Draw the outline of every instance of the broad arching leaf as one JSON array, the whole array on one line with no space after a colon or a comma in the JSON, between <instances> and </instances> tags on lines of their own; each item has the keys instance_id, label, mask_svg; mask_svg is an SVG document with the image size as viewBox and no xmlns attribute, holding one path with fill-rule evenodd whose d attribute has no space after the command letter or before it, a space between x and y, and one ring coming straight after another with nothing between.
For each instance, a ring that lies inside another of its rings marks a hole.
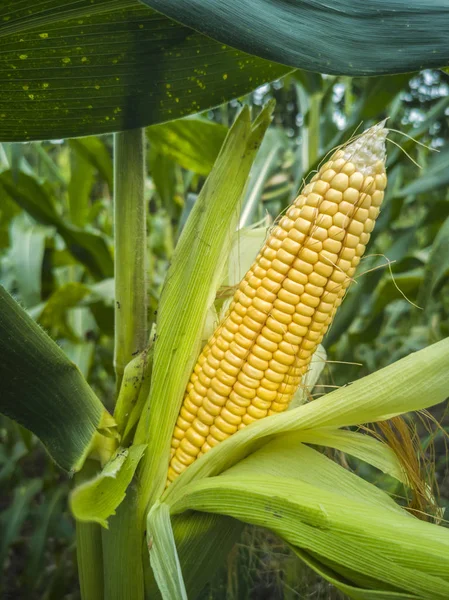
<instances>
[{"instance_id":1,"label":"broad arching leaf","mask_svg":"<svg viewBox=\"0 0 449 600\"><path fill-rule=\"evenodd\" d=\"M48 0L42 3L31 0L3 0L0 4L0 141L19 141L80 136L129 129L174 119L209 108L249 92L260 84L277 78L288 72L290 68L237 51L174 22L135 0Z\"/></svg>"},{"instance_id":2,"label":"broad arching leaf","mask_svg":"<svg viewBox=\"0 0 449 600\"><path fill-rule=\"evenodd\" d=\"M356 75L375 75L410 72L426 68L447 66L449 62L449 5L447 0L372 0L368 2L357 0L233 0L141 0L146 4L174 19L222 42L264 58L307 70L333 74Z\"/></svg>"}]
</instances>

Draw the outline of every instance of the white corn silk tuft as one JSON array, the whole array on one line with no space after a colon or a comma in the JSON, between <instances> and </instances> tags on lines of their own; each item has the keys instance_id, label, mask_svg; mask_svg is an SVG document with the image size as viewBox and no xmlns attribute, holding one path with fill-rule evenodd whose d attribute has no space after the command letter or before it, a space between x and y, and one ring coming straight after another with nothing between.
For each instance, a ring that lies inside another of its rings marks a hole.
<instances>
[{"instance_id":1,"label":"white corn silk tuft","mask_svg":"<svg viewBox=\"0 0 449 600\"><path fill-rule=\"evenodd\" d=\"M367 130L354 141L346 146L343 150L345 159L352 162L356 168L366 176L373 175L376 171L376 166L381 160L382 164L386 158L386 150L385 141L388 131L384 126L386 119Z\"/></svg>"}]
</instances>

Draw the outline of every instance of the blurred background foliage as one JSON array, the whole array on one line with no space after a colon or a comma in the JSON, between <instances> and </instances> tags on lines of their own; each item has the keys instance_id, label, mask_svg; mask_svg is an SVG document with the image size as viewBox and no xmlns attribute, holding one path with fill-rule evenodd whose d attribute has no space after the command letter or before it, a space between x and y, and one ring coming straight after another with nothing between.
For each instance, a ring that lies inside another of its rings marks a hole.
<instances>
[{"instance_id":1,"label":"blurred background foliage","mask_svg":"<svg viewBox=\"0 0 449 600\"><path fill-rule=\"evenodd\" d=\"M197 116L147 128L148 275L150 283L150 321L154 321L160 288L179 233L215 160L228 129L242 104L249 104L256 114L269 98L276 98L275 116L254 165L242 207L240 226L247 226L266 218L273 220L294 199L303 180L333 147L346 141L358 130L387 117L391 129L388 162L389 185L383 209L354 283L325 340L329 360L315 393L319 395L367 374L449 335L449 74L428 70L418 74L365 78L331 77L298 71L237 100ZM74 360L107 406L114 394L113 355L112 136L16 144L0 143L0 281ZM79 599L76 575L74 525L66 506L70 482L50 461L36 438L3 416L0 421L0 553L2 598ZM247 527L219 574L202 593L202 599L288 598L332 599L344 597L303 567L287 547L262 530ZM430 418L410 422L420 440L422 457L435 457L436 469L431 475L439 487L442 506L449 506L449 483L445 441L449 428L449 420L438 408ZM388 477L352 459L345 466L384 486L393 495L403 494ZM414 139L395 133L396 128Z\"/></svg>"}]
</instances>

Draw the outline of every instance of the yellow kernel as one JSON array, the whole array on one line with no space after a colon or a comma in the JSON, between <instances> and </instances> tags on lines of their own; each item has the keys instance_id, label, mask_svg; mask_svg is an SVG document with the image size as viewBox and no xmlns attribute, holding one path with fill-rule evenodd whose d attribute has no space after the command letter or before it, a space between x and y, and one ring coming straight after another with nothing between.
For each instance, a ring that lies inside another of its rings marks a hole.
<instances>
[{"instance_id":1,"label":"yellow kernel","mask_svg":"<svg viewBox=\"0 0 449 600\"><path fill-rule=\"evenodd\" d=\"M284 301L278 297L275 301L274 304L274 308L277 309L282 312L288 314L293 314L295 311L295 305L292 304Z\"/></svg>"},{"instance_id":2,"label":"yellow kernel","mask_svg":"<svg viewBox=\"0 0 449 600\"><path fill-rule=\"evenodd\" d=\"M343 195L343 201L344 201L352 205L356 205L359 199L360 195L360 191L354 188L350 187L346 189Z\"/></svg>"},{"instance_id":3,"label":"yellow kernel","mask_svg":"<svg viewBox=\"0 0 449 600\"><path fill-rule=\"evenodd\" d=\"M326 214L320 213L320 214L317 219L316 224L323 228L327 230L332 226L332 217L330 214Z\"/></svg>"},{"instance_id":4,"label":"yellow kernel","mask_svg":"<svg viewBox=\"0 0 449 600\"><path fill-rule=\"evenodd\" d=\"M251 402L251 398L247 398L242 396L239 394L234 390L230 393L229 399L233 402L240 407L244 407L246 408Z\"/></svg>"},{"instance_id":5,"label":"yellow kernel","mask_svg":"<svg viewBox=\"0 0 449 600\"><path fill-rule=\"evenodd\" d=\"M263 371L268 367L268 362L267 360L263 360L251 353L248 357L247 362L248 360L248 365L249 365L255 369Z\"/></svg>"},{"instance_id":6,"label":"yellow kernel","mask_svg":"<svg viewBox=\"0 0 449 600\"><path fill-rule=\"evenodd\" d=\"M296 220L293 227L301 233L308 235L311 229L312 225L311 221L306 219L301 216L297 219Z\"/></svg>"},{"instance_id":7,"label":"yellow kernel","mask_svg":"<svg viewBox=\"0 0 449 600\"><path fill-rule=\"evenodd\" d=\"M342 169L340 170L344 173L349 176L353 174L355 172L356 168L353 163L349 162L346 162L346 163Z\"/></svg>"},{"instance_id":8,"label":"yellow kernel","mask_svg":"<svg viewBox=\"0 0 449 600\"><path fill-rule=\"evenodd\" d=\"M358 172L353 173L349 178L349 186L356 189L356 190L360 190L364 181L364 177L362 173L357 171Z\"/></svg>"},{"instance_id":9,"label":"yellow kernel","mask_svg":"<svg viewBox=\"0 0 449 600\"><path fill-rule=\"evenodd\" d=\"M336 240L341 241L345 238L345 230L341 228L342 227L335 225L331 225L333 226L329 228L328 232L329 238Z\"/></svg>"},{"instance_id":10,"label":"yellow kernel","mask_svg":"<svg viewBox=\"0 0 449 600\"><path fill-rule=\"evenodd\" d=\"M292 323L288 330L284 335L284 339L279 345L279 349L286 351L287 346L292 348L292 352L296 352L293 346L299 346L301 342L303 336L298 336L293 333L291 328L292 326L296 328L300 326Z\"/></svg>"},{"instance_id":11,"label":"yellow kernel","mask_svg":"<svg viewBox=\"0 0 449 600\"><path fill-rule=\"evenodd\" d=\"M296 228L292 228L289 233L287 237L297 244L303 244L307 237L307 234L301 232L297 229Z\"/></svg>"},{"instance_id":12,"label":"yellow kernel","mask_svg":"<svg viewBox=\"0 0 449 600\"><path fill-rule=\"evenodd\" d=\"M235 336L234 343L241 347L246 349L249 348L256 335L256 333L242 324L239 327L239 332Z\"/></svg>"},{"instance_id":13,"label":"yellow kernel","mask_svg":"<svg viewBox=\"0 0 449 600\"><path fill-rule=\"evenodd\" d=\"M277 391L279 383L279 382L272 381L264 377L261 382L261 387L269 391Z\"/></svg>"},{"instance_id":14,"label":"yellow kernel","mask_svg":"<svg viewBox=\"0 0 449 600\"><path fill-rule=\"evenodd\" d=\"M202 385L201 379L197 380L194 384L194 388L197 393L203 396L207 393L207 387L204 386L210 386L210 379L204 376L207 381L203 384ZM200 373L200 379L201 377L202 373Z\"/></svg>"},{"instance_id":15,"label":"yellow kernel","mask_svg":"<svg viewBox=\"0 0 449 600\"><path fill-rule=\"evenodd\" d=\"M371 219L376 220L378 216L380 211L379 207L373 206L371 206L368 210L370 220Z\"/></svg>"},{"instance_id":16,"label":"yellow kernel","mask_svg":"<svg viewBox=\"0 0 449 600\"><path fill-rule=\"evenodd\" d=\"M358 221L359 220L353 219L349 225L347 229L348 233L350 233L359 237L363 232L364 228L363 224Z\"/></svg>"},{"instance_id":17,"label":"yellow kernel","mask_svg":"<svg viewBox=\"0 0 449 600\"><path fill-rule=\"evenodd\" d=\"M266 326L262 329L260 336L276 344L278 344L282 339L283 335L277 331L273 331L270 327ZM259 342L259 337L258 340Z\"/></svg>"},{"instance_id":18,"label":"yellow kernel","mask_svg":"<svg viewBox=\"0 0 449 600\"><path fill-rule=\"evenodd\" d=\"M268 379L270 382L275 383L280 383L283 381L284 377L284 373L280 373L270 368L268 368L265 373L265 379Z\"/></svg>"},{"instance_id":19,"label":"yellow kernel","mask_svg":"<svg viewBox=\"0 0 449 600\"><path fill-rule=\"evenodd\" d=\"M196 418L195 418L192 424L192 426L199 434L204 436L206 438L209 432L209 426L201 421L198 417Z\"/></svg>"},{"instance_id":20,"label":"yellow kernel","mask_svg":"<svg viewBox=\"0 0 449 600\"><path fill-rule=\"evenodd\" d=\"M375 221L371 219L367 219L365 222L364 228L364 232L369 233L371 233L373 230L375 225Z\"/></svg>"},{"instance_id":21,"label":"yellow kernel","mask_svg":"<svg viewBox=\"0 0 449 600\"><path fill-rule=\"evenodd\" d=\"M337 173L331 182L331 188L344 192L348 187L349 183L349 179L347 175L344 173Z\"/></svg>"},{"instance_id":22,"label":"yellow kernel","mask_svg":"<svg viewBox=\"0 0 449 600\"><path fill-rule=\"evenodd\" d=\"M283 289L292 294L299 297L302 294L304 290L304 285L302 284L297 283L291 279L290 278L286 278L283 283ZM280 294L282 290L278 293ZM306 280L307 282L307 277Z\"/></svg>"},{"instance_id":23,"label":"yellow kernel","mask_svg":"<svg viewBox=\"0 0 449 600\"><path fill-rule=\"evenodd\" d=\"M347 227L350 221L350 217L346 214L345 214L338 212L333 218L334 227L335 226L344 229Z\"/></svg>"},{"instance_id":24,"label":"yellow kernel","mask_svg":"<svg viewBox=\"0 0 449 600\"><path fill-rule=\"evenodd\" d=\"M272 303L276 297L276 293L269 290L273 289L273 283L265 277L263 281L265 285L259 287L256 293L256 297L268 303ZM271 289L266 289L269 287ZM254 305L254 300L253 303Z\"/></svg>"},{"instance_id":25,"label":"yellow kernel","mask_svg":"<svg viewBox=\"0 0 449 600\"><path fill-rule=\"evenodd\" d=\"M266 259L264 256L260 256L257 261L259 266L263 269L267 270L271 265L271 260Z\"/></svg>"},{"instance_id":26,"label":"yellow kernel","mask_svg":"<svg viewBox=\"0 0 449 600\"><path fill-rule=\"evenodd\" d=\"M347 216L352 217L354 214L355 210L354 205L351 204L343 200L339 207L339 212Z\"/></svg>"},{"instance_id":27,"label":"yellow kernel","mask_svg":"<svg viewBox=\"0 0 449 600\"><path fill-rule=\"evenodd\" d=\"M343 244L335 239L328 238L324 243L323 241L323 249L332 253L337 254L339 253L342 245Z\"/></svg>"},{"instance_id":28,"label":"yellow kernel","mask_svg":"<svg viewBox=\"0 0 449 600\"><path fill-rule=\"evenodd\" d=\"M290 259L288 263L277 258L272 261L272 268L276 271L285 276L288 272L290 268L290 264L293 262L295 257L293 255L289 255Z\"/></svg>"},{"instance_id":29,"label":"yellow kernel","mask_svg":"<svg viewBox=\"0 0 449 600\"><path fill-rule=\"evenodd\" d=\"M185 436L181 441L179 446L183 451L192 456L196 456L199 452L200 448L195 445L188 440Z\"/></svg>"},{"instance_id":30,"label":"yellow kernel","mask_svg":"<svg viewBox=\"0 0 449 600\"><path fill-rule=\"evenodd\" d=\"M326 264L323 262L318 262L317 264L316 262L314 274L321 276L324 278L329 278L333 271L333 265Z\"/></svg>"},{"instance_id":31,"label":"yellow kernel","mask_svg":"<svg viewBox=\"0 0 449 600\"><path fill-rule=\"evenodd\" d=\"M283 247L279 249L276 260L272 263L274 268L276 269L275 262L279 260L286 265L289 266L293 263L297 253L300 249L300 245L287 238L284 242L286 242L292 247L293 253Z\"/></svg>"},{"instance_id":32,"label":"yellow kernel","mask_svg":"<svg viewBox=\"0 0 449 600\"><path fill-rule=\"evenodd\" d=\"M245 414L247 409L247 405L243 406L240 406L234 402L230 400L228 400L226 404L226 409L222 410L227 410L234 415L241 417Z\"/></svg>"},{"instance_id":33,"label":"yellow kernel","mask_svg":"<svg viewBox=\"0 0 449 600\"><path fill-rule=\"evenodd\" d=\"M241 421L241 419L240 415L235 414L230 411L225 407L224 407L221 412L221 418L222 418L228 423L235 426L235 425L239 425Z\"/></svg>"},{"instance_id":34,"label":"yellow kernel","mask_svg":"<svg viewBox=\"0 0 449 600\"><path fill-rule=\"evenodd\" d=\"M361 257L363 254L365 250L365 244L359 244L356 249L356 256L357 256Z\"/></svg>"},{"instance_id":35,"label":"yellow kernel","mask_svg":"<svg viewBox=\"0 0 449 600\"><path fill-rule=\"evenodd\" d=\"M339 259L338 264L339 267L342 271L347 272L351 266L350 262L346 260L342 259Z\"/></svg>"},{"instance_id":36,"label":"yellow kernel","mask_svg":"<svg viewBox=\"0 0 449 600\"><path fill-rule=\"evenodd\" d=\"M234 390L245 397L244 393L243 395L236 386L238 383L244 386L253 390L259 386L259 381L254 378L249 376L242 370L238 376L238 380L234 386ZM262 374L263 377L263 371Z\"/></svg>"},{"instance_id":37,"label":"yellow kernel","mask_svg":"<svg viewBox=\"0 0 449 600\"><path fill-rule=\"evenodd\" d=\"M285 311L278 308L274 307L271 312L271 316L277 321L285 326L287 326L292 320L292 314L289 313Z\"/></svg>"},{"instance_id":38,"label":"yellow kernel","mask_svg":"<svg viewBox=\"0 0 449 600\"><path fill-rule=\"evenodd\" d=\"M259 323L247 315L246 315L243 320L242 326L243 325L244 326L253 333L256 333L260 331L260 323Z\"/></svg>"},{"instance_id":39,"label":"yellow kernel","mask_svg":"<svg viewBox=\"0 0 449 600\"><path fill-rule=\"evenodd\" d=\"M267 351L272 353L273 352L277 349L277 344L268 339L264 336L263 335L259 335L257 339L257 344L261 347Z\"/></svg>"},{"instance_id":40,"label":"yellow kernel","mask_svg":"<svg viewBox=\"0 0 449 600\"><path fill-rule=\"evenodd\" d=\"M201 447L203 444L206 438L205 437L198 434L196 430L191 427L186 432L186 437L191 444L196 447L199 453Z\"/></svg>"},{"instance_id":41,"label":"yellow kernel","mask_svg":"<svg viewBox=\"0 0 449 600\"><path fill-rule=\"evenodd\" d=\"M336 174L336 172L332 169L327 169L321 174L320 179L322 180L330 183L334 178ZM322 169L324 169L326 165L323 165Z\"/></svg>"},{"instance_id":42,"label":"yellow kernel","mask_svg":"<svg viewBox=\"0 0 449 600\"><path fill-rule=\"evenodd\" d=\"M232 364L227 360L223 360L220 365L221 370L226 374L235 378L237 376L240 369L241 361L242 360L237 357L235 357L235 363L237 364ZM204 396L207 392L207 389L204 393Z\"/></svg>"},{"instance_id":43,"label":"yellow kernel","mask_svg":"<svg viewBox=\"0 0 449 600\"><path fill-rule=\"evenodd\" d=\"M268 246L267 246L263 249L262 253L263 257L267 260L272 261L276 256L276 250L273 249Z\"/></svg>"},{"instance_id":44,"label":"yellow kernel","mask_svg":"<svg viewBox=\"0 0 449 600\"><path fill-rule=\"evenodd\" d=\"M259 297L255 297L253 300L253 306L258 310L265 313L266 315L271 309L272 305L271 303L264 300Z\"/></svg>"},{"instance_id":45,"label":"yellow kernel","mask_svg":"<svg viewBox=\"0 0 449 600\"><path fill-rule=\"evenodd\" d=\"M256 380L262 379L264 372L264 368L263 370L255 368L248 362L243 365L242 369L242 373L251 378L254 380L258 379ZM242 383L246 383L240 379L240 373L239 375L239 379ZM229 390L228 395L230 392Z\"/></svg>"},{"instance_id":46,"label":"yellow kernel","mask_svg":"<svg viewBox=\"0 0 449 600\"><path fill-rule=\"evenodd\" d=\"M338 205L336 202L325 199L326 200L323 200L320 206L320 211L326 215L328 215L333 216L339 209L338 210ZM316 220L318 222L321 217L320 213L320 218ZM314 236L315 232L313 232Z\"/></svg>"},{"instance_id":47,"label":"yellow kernel","mask_svg":"<svg viewBox=\"0 0 449 600\"><path fill-rule=\"evenodd\" d=\"M298 315L301 315L305 317L312 317L314 313L314 308L307 305L302 302L296 307L296 311L294 315L292 320L297 323L302 324L298 319Z\"/></svg>"},{"instance_id":48,"label":"yellow kernel","mask_svg":"<svg viewBox=\"0 0 449 600\"><path fill-rule=\"evenodd\" d=\"M268 361L272 358L272 353L267 350L257 343L256 345L254 345L252 349L252 353L258 358L262 360Z\"/></svg>"},{"instance_id":49,"label":"yellow kernel","mask_svg":"<svg viewBox=\"0 0 449 600\"><path fill-rule=\"evenodd\" d=\"M295 322L295 318L299 317L300 315L295 314L293 317L293 321L289 326L289 332L290 332L298 338L300 339L306 335L307 331L307 326L302 325ZM309 319L311 318L309 317L303 317Z\"/></svg>"},{"instance_id":50,"label":"yellow kernel","mask_svg":"<svg viewBox=\"0 0 449 600\"><path fill-rule=\"evenodd\" d=\"M206 398L218 406L222 406L224 405L226 400L226 396L219 394L211 387L210 386L207 393Z\"/></svg>"},{"instance_id":51,"label":"yellow kernel","mask_svg":"<svg viewBox=\"0 0 449 600\"><path fill-rule=\"evenodd\" d=\"M314 192L321 195L322 197L326 193L329 188L329 183L321 180L317 180L313 185L313 192Z\"/></svg>"},{"instance_id":52,"label":"yellow kernel","mask_svg":"<svg viewBox=\"0 0 449 600\"><path fill-rule=\"evenodd\" d=\"M301 217L310 223L312 223L315 221L318 214L318 210L316 208L308 206L304 206L301 210Z\"/></svg>"},{"instance_id":53,"label":"yellow kernel","mask_svg":"<svg viewBox=\"0 0 449 600\"><path fill-rule=\"evenodd\" d=\"M243 416L242 421L244 424L245 425L249 425L255 421L256 419L247 413Z\"/></svg>"},{"instance_id":54,"label":"yellow kernel","mask_svg":"<svg viewBox=\"0 0 449 600\"><path fill-rule=\"evenodd\" d=\"M237 427L229 424L220 416L215 419L214 424L211 428L211 435L216 439L222 441L237 431Z\"/></svg>"},{"instance_id":55,"label":"yellow kernel","mask_svg":"<svg viewBox=\"0 0 449 600\"><path fill-rule=\"evenodd\" d=\"M343 197L343 195L341 191L337 189L336 189L332 186L326 193L324 197L326 201L330 202L329 203L338 205L341 201ZM322 212L328 212L323 210Z\"/></svg>"},{"instance_id":56,"label":"yellow kernel","mask_svg":"<svg viewBox=\"0 0 449 600\"><path fill-rule=\"evenodd\" d=\"M369 209L371 206L372 202L372 198L370 194L365 193L361 193L360 198L360 199L357 206L358 206L357 210L361 208L365 209Z\"/></svg>"},{"instance_id":57,"label":"yellow kernel","mask_svg":"<svg viewBox=\"0 0 449 600\"><path fill-rule=\"evenodd\" d=\"M308 283L305 287L305 293L316 297L320 297L321 296L323 292L323 288L322 286L318 286Z\"/></svg>"},{"instance_id":58,"label":"yellow kernel","mask_svg":"<svg viewBox=\"0 0 449 600\"><path fill-rule=\"evenodd\" d=\"M250 290L254 293L250 295L244 294L240 294L239 298L239 302L242 307L246 309L252 304L252 299L254 298L255 294L255 290Z\"/></svg>"},{"instance_id":59,"label":"yellow kernel","mask_svg":"<svg viewBox=\"0 0 449 600\"><path fill-rule=\"evenodd\" d=\"M294 241L288 236L283 242L281 248L278 253L278 258L282 261L290 263L294 261L291 257L297 255L300 249L300 244ZM284 254L287 255L284 260Z\"/></svg>"},{"instance_id":60,"label":"yellow kernel","mask_svg":"<svg viewBox=\"0 0 449 600\"><path fill-rule=\"evenodd\" d=\"M300 299L299 297L300 296L290 292L285 289L285 285L279 292L278 295L278 299L283 302L291 305L295 305L298 304ZM274 306L276 306L276 302L275 301ZM312 273L310 277L311 277L312 277Z\"/></svg>"},{"instance_id":61,"label":"yellow kernel","mask_svg":"<svg viewBox=\"0 0 449 600\"><path fill-rule=\"evenodd\" d=\"M267 271L266 278L266 279L270 280L273 284L273 282L277 284L282 283L282 282L285 278L285 277L284 273L282 273L272 268L271 268ZM264 280L262 280L262 285L264 285Z\"/></svg>"},{"instance_id":62,"label":"yellow kernel","mask_svg":"<svg viewBox=\"0 0 449 600\"><path fill-rule=\"evenodd\" d=\"M308 193L306 200L306 205L311 207L316 208L321 204L322 199L321 195L314 193Z\"/></svg>"},{"instance_id":63,"label":"yellow kernel","mask_svg":"<svg viewBox=\"0 0 449 600\"><path fill-rule=\"evenodd\" d=\"M277 320L271 313L268 317L266 323L267 326L271 331L281 335L281 338L284 333L286 329L284 325Z\"/></svg>"},{"instance_id":64,"label":"yellow kernel","mask_svg":"<svg viewBox=\"0 0 449 600\"><path fill-rule=\"evenodd\" d=\"M275 232L277 228L272 232L272 234L270 237L266 242L267 246L277 251L280 247L282 243L283 242L276 237L275 236Z\"/></svg>"},{"instance_id":65,"label":"yellow kernel","mask_svg":"<svg viewBox=\"0 0 449 600\"><path fill-rule=\"evenodd\" d=\"M215 392L221 396L229 396L230 393L232 389L232 387L228 385L224 385L217 377L214 377L211 381L210 383L211 387L214 391Z\"/></svg>"},{"instance_id":66,"label":"yellow kernel","mask_svg":"<svg viewBox=\"0 0 449 600\"><path fill-rule=\"evenodd\" d=\"M340 258L351 261L355 257L356 253L355 249L354 248L344 247L340 254Z\"/></svg>"},{"instance_id":67,"label":"yellow kernel","mask_svg":"<svg viewBox=\"0 0 449 600\"><path fill-rule=\"evenodd\" d=\"M234 385L234 390L238 395L244 397L242 398L252 399L255 395L256 393L254 388L251 388L246 385L242 384L240 381L236 381Z\"/></svg>"},{"instance_id":68,"label":"yellow kernel","mask_svg":"<svg viewBox=\"0 0 449 600\"><path fill-rule=\"evenodd\" d=\"M195 415L198 409L198 405L196 404L193 402L190 396L186 396L184 400L183 406L185 407L188 412L194 415ZM203 398L201 398L201 402L199 405L201 405L203 400Z\"/></svg>"},{"instance_id":69,"label":"yellow kernel","mask_svg":"<svg viewBox=\"0 0 449 600\"><path fill-rule=\"evenodd\" d=\"M304 263L310 265L311 269L312 270L313 270L313 266L317 261L318 263L318 251L311 250L310 248L303 248L301 251L301 259L296 259L294 265L293 265L297 270L297 261L300 260Z\"/></svg>"},{"instance_id":70,"label":"yellow kernel","mask_svg":"<svg viewBox=\"0 0 449 600\"><path fill-rule=\"evenodd\" d=\"M262 418L266 416L267 414L267 410L263 410L256 407L253 404L248 407L247 414L257 420Z\"/></svg>"},{"instance_id":71,"label":"yellow kernel","mask_svg":"<svg viewBox=\"0 0 449 600\"><path fill-rule=\"evenodd\" d=\"M381 191L377 191L373 193L371 197L372 201L372 205L375 207L379 207L382 203L384 195L385 194Z\"/></svg>"},{"instance_id":72,"label":"yellow kernel","mask_svg":"<svg viewBox=\"0 0 449 600\"><path fill-rule=\"evenodd\" d=\"M328 317L328 313L320 310L317 310L314 316L314 320L318 323L320 324L324 323L327 319ZM320 303L320 307L321 309L321 305Z\"/></svg>"},{"instance_id":73,"label":"yellow kernel","mask_svg":"<svg viewBox=\"0 0 449 600\"><path fill-rule=\"evenodd\" d=\"M251 404L251 406L261 410L267 410L270 408L271 402L266 401L256 396L253 400Z\"/></svg>"},{"instance_id":74,"label":"yellow kernel","mask_svg":"<svg viewBox=\"0 0 449 600\"><path fill-rule=\"evenodd\" d=\"M332 167L335 171L340 172L343 167L346 163L346 161L343 157L339 158L336 159L336 155L334 155L332 163Z\"/></svg>"},{"instance_id":75,"label":"yellow kernel","mask_svg":"<svg viewBox=\"0 0 449 600\"><path fill-rule=\"evenodd\" d=\"M304 293L301 298L302 302L303 303L307 306L314 308L318 306L320 302L320 301L319 297L316 297L306 293Z\"/></svg>"},{"instance_id":76,"label":"yellow kernel","mask_svg":"<svg viewBox=\"0 0 449 600\"><path fill-rule=\"evenodd\" d=\"M311 284L316 286L323 287L326 283L327 279L315 271L309 275L308 285L309 284ZM305 291L308 291L306 285Z\"/></svg>"},{"instance_id":77,"label":"yellow kernel","mask_svg":"<svg viewBox=\"0 0 449 600\"><path fill-rule=\"evenodd\" d=\"M376 185L376 189L380 191L381 191L385 190L387 183L387 179L385 174L379 174L375 176Z\"/></svg>"},{"instance_id":78,"label":"yellow kernel","mask_svg":"<svg viewBox=\"0 0 449 600\"><path fill-rule=\"evenodd\" d=\"M374 192L375 190L375 181L373 177L371 176L367 176L364 181L363 188L362 187L364 193L370 194Z\"/></svg>"},{"instance_id":79,"label":"yellow kernel","mask_svg":"<svg viewBox=\"0 0 449 600\"><path fill-rule=\"evenodd\" d=\"M330 281L331 281L338 284L342 284L347 278L347 274L343 272L343 271L339 269L335 269L330 279Z\"/></svg>"},{"instance_id":80,"label":"yellow kernel","mask_svg":"<svg viewBox=\"0 0 449 600\"><path fill-rule=\"evenodd\" d=\"M260 387L258 391L258 397L262 400L267 402L271 402L276 398L277 392L276 390L270 390L263 388L265 387ZM253 403L257 402L254 398Z\"/></svg>"},{"instance_id":81,"label":"yellow kernel","mask_svg":"<svg viewBox=\"0 0 449 600\"><path fill-rule=\"evenodd\" d=\"M270 363L270 365L273 369L274 362L277 362L288 367L294 363L296 358L295 353L292 354L291 348L287 345L289 352L285 352L281 350L277 350L273 355L273 359Z\"/></svg>"},{"instance_id":82,"label":"yellow kernel","mask_svg":"<svg viewBox=\"0 0 449 600\"><path fill-rule=\"evenodd\" d=\"M202 422L206 424L211 425L214 421L214 415L208 413L204 407L200 407L198 411L198 419ZM219 407L218 410L220 410Z\"/></svg>"}]
</instances>

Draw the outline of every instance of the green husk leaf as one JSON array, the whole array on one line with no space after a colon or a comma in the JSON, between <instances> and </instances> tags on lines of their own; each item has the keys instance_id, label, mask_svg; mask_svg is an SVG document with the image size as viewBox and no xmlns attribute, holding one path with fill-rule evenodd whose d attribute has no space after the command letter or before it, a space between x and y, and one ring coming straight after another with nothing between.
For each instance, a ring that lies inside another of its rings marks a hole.
<instances>
[{"instance_id":1,"label":"green husk leaf","mask_svg":"<svg viewBox=\"0 0 449 600\"><path fill-rule=\"evenodd\" d=\"M238 216L239 201L244 190L250 168L271 119L273 104L263 110L255 121L251 123L249 111L245 106L230 131L214 167L197 200L176 248L162 293L158 311L157 332L164 332L155 342L151 390L147 405L140 420L136 436L136 443L142 443L147 439L149 444L141 472L142 502L147 503L151 497L158 497L164 486L169 457L170 441L186 385L199 351L208 307L212 305L231 243Z\"/></svg>"},{"instance_id":2,"label":"green husk leaf","mask_svg":"<svg viewBox=\"0 0 449 600\"><path fill-rule=\"evenodd\" d=\"M303 431L298 434L298 438L301 442L334 448L357 458L375 467L385 473L404 483L408 483L405 472L393 450L386 444L368 435L353 431L337 429L333 430L325 429L317 429L312 431Z\"/></svg>"},{"instance_id":3,"label":"green husk leaf","mask_svg":"<svg viewBox=\"0 0 449 600\"><path fill-rule=\"evenodd\" d=\"M191 170L201 175L207 176L211 170L222 146L228 131L227 127L203 118L189 118L152 126L146 129L147 137L152 147L156 150L172 159L183 168Z\"/></svg>"},{"instance_id":4,"label":"green husk leaf","mask_svg":"<svg viewBox=\"0 0 449 600\"><path fill-rule=\"evenodd\" d=\"M449 338L446 338L389 366L320 398L285 413L268 417L260 420L241 430L216 446L186 469L168 488L166 495L176 495L178 489L192 480L218 474L228 468L277 435L293 432L308 431L324 428L335 428L385 420L409 411L418 410L437 404L446 398L449 387L449 373L447 366L449 359Z\"/></svg>"},{"instance_id":5,"label":"green husk leaf","mask_svg":"<svg viewBox=\"0 0 449 600\"><path fill-rule=\"evenodd\" d=\"M168 505L157 502L153 506L148 515L147 522L147 536L149 552L151 564L159 589L164 600L187 600L187 594L186 592L172 528L170 520L170 511Z\"/></svg>"},{"instance_id":6,"label":"green husk leaf","mask_svg":"<svg viewBox=\"0 0 449 600\"><path fill-rule=\"evenodd\" d=\"M234 474L230 473L194 482L184 488L183 492L171 506L173 515L188 509L229 515L252 524L267 527L291 544L331 561L347 573L353 572L364 581L378 580L379 588L387 591L410 592L424 599L445 599L449 593L449 530L417 519L407 514L362 502L302 481L263 474Z\"/></svg>"},{"instance_id":7,"label":"green husk leaf","mask_svg":"<svg viewBox=\"0 0 449 600\"><path fill-rule=\"evenodd\" d=\"M116 514L116 510L125 497L127 488L132 479L145 450L145 445L134 445L128 449L120 448L95 478L81 484L74 489L70 497L70 505L72 513L79 522L90 522L97 523L107 529L109 517Z\"/></svg>"},{"instance_id":8,"label":"green husk leaf","mask_svg":"<svg viewBox=\"0 0 449 600\"><path fill-rule=\"evenodd\" d=\"M293 546L291 546L294 553L306 564L326 580L333 584L338 589L342 591L348 596L354 600L419 600L419 596L387 591L383 590L379 591L368 589L364 589L350 585L343 580L337 573L303 550Z\"/></svg>"},{"instance_id":9,"label":"green husk leaf","mask_svg":"<svg viewBox=\"0 0 449 600\"><path fill-rule=\"evenodd\" d=\"M66 357L62 351L12 298L0 285L0 378L2 382L2 392L0 396L0 412L15 420L38 436L54 460L66 471L78 471L95 444L100 453L107 450L110 442L99 433L103 432L108 436L113 435L114 422L75 365Z\"/></svg>"},{"instance_id":10,"label":"green husk leaf","mask_svg":"<svg viewBox=\"0 0 449 600\"><path fill-rule=\"evenodd\" d=\"M3 0L0 6L0 77L2 81L2 95L0 101L0 141L24 141L40 139L53 139L102 134L147 126L197 113L247 93L264 83L281 77L293 69L236 50L169 19L135 0L76 0L47 0L43 3L27 0L21 0L19 8L16 0Z\"/></svg>"}]
</instances>

